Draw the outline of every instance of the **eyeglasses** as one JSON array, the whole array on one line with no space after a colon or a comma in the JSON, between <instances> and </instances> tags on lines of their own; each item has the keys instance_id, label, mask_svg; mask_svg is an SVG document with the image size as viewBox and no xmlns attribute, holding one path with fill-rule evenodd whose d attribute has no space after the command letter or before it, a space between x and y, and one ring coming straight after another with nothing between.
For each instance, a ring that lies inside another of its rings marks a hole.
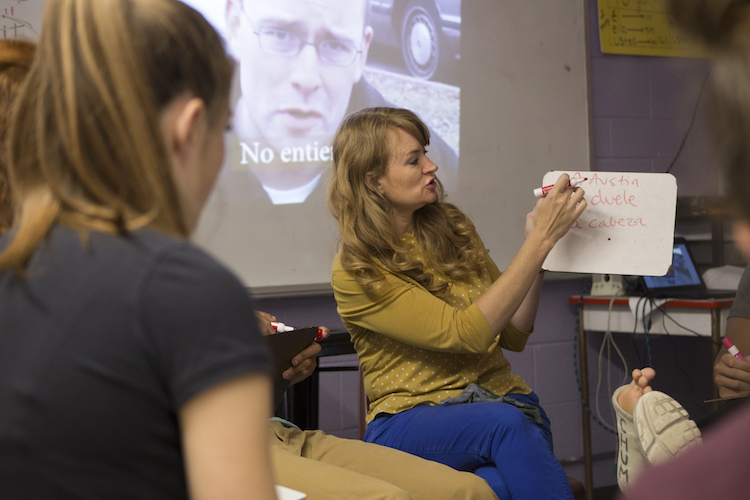
<instances>
[{"instance_id":1,"label":"eyeglasses","mask_svg":"<svg viewBox=\"0 0 750 500\"><path fill-rule=\"evenodd\" d=\"M328 39L313 43L307 42L291 31L281 28L269 28L257 29L253 28L253 33L257 35L260 47L265 52L271 55L288 58L296 57L306 45L314 46L321 62L335 66L345 67L351 65L362 51L357 48L356 44L349 40L339 39ZM243 13L250 24L254 26L252 22L242 8Z\"/></svg>"}]
</instances>

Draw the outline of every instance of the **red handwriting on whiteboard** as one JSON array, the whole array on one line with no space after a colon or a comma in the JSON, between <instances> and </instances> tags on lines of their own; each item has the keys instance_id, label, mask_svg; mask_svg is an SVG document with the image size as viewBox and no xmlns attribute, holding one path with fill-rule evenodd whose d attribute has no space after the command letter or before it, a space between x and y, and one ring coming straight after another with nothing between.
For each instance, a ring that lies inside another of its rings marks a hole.
<instances>
[{"instance_id":1,"label":"red handwriting on whiteboard","mask_svg":"<svg viewBox=\"0 0 750 500\"><path fill-rule=\"evenodd\" d=\"M570 176L572 179L588 177L587 181L581 185L588 191L587 198L591 206L631 207L638 208L637 195L640 187L639 179L633 175L619 173L606 175L596 172L576 172ZM612 216L606 215L599 219L583 220L576 221L571 229L635 228L648 226L642 217L622 217L618 215Z\"/></svg>"},{"instance_id":2,"label":"red handwriting on whiteboard","mask_svg":"<svg viewBox=\"0 0 750 500\"><path fill-rule=\"evenodd\" d=\"M590 172L585 174L589 181L581 185L586 189L601 187L623 187L622 193L611 194L605 193L603 194L601 189L597 190L594 195L590 197L590 205L605 205L628 206L637 207L636 196L632 190L639 188L639 181L637 177L626 174L606 175L602 175L596 172L592 174ZM570 179L584 178L581 172L575 172ZM631 188L629 192L627 188Z\"/></svg>"},{"instance_id":3,"label":"red handwriting on whiteboard","mask_svg":"<svg viewBox=\"0 0 750 500\"><path fill-rule=\"evenodd\" d=\"M611 216L607 219L593 219L587 222L585 221L577 220L571 228L572 229L584 229L588 228L591 229L629 227L644 227L648 224L641 218L623 217L618 218Z\"/></svg>"},{"instance_id":4,"label":"red handwriting on whiteboard","mask_svg":"<svg viewBox=\"0 0 750 500\"><path fill-rule=\"evenodd\" d=\"M585 176L580 172L576 172L571 178L580 178L587 177L588 179L586 184L592 187L602 186L621 187L630 187L639 188L639 181L637 177L626 174L608 175L601 175L597 173L584 172Z\"/></svg>"},{"instance_id":5,"label":"red handwriting on whiteboard","mask_svg":"<svg viewBox=\"0 0 750 500\"><path fill-rule=\"evenodd\" d=\"M647 226L641 218L621 218L609 217L609 219L602 220L592 219L588 224L588 228L600 228L623 227L638 227Z\"/></svg>"},{"instance_id":6,"label":"red handwriting on whiteboard","mask_svg":"<svg viewBox=\"0 0 750 500\"><path fill-rule=\"evenodd\" d=\"M610 195L603 195L600 188L595 196L592 196L590 201L591 205L615 205L619 206L628 205L635 207L639 206L635 202L635 195L628 194L627 190L623 190L622 194Z\"/></svg>"}]
</instances>

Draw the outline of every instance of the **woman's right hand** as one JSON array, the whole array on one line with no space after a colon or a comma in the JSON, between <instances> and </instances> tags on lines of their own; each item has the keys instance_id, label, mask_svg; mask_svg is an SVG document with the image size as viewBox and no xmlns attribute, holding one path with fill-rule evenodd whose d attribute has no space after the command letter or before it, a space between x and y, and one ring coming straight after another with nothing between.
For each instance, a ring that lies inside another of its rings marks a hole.
<instances>
[{"instance_id":1,"label":"woman's right hand","mask_svg":"<svg viewBox=\"0 0 750 500\"><path fill-rule=\"evenodd\" d=\"M586 208L587 203L584 197L585 191L579 187L567 189L570 177L566 174L561 174L554 186L544 197L540 198L532 212L528 214L525 233L527 238L533 231L552 245L565 235Z\"/></svg>"},{"instance_id":2,"label":"woman's right hand","mask_svg":"<svg viewBox=\"0 0 750 500\"><path fill-rule=\"evenodd\" d=\"M721 397L729 397L742 396L750 394L750 362L741 360L729 353L726 347L722 346L714 363L713 376ZM738 316L734 316L727 319L726 324L726 337L732 341L739 351L749 358L750 350L750 319ZM735 303L745 307L745 301L744 294L738 293Z\"/></svg>"}]
</instances>

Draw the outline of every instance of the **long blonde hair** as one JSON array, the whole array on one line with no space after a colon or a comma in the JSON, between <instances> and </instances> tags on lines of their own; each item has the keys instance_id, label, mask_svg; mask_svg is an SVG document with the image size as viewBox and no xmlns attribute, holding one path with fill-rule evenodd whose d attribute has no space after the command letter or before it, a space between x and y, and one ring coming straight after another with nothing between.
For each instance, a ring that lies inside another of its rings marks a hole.
<instances>
[{"instance_id":1,"label":"long blonde hair","mask_svg":"<svg viewBox=\"0 0 750 500\"><path fill-rule=\"evenodd\" d=\"M434 280L432 275L425 271L425 264L412 257L410 246L402 242L394 224L389 199L365 186L365 176L370 173L375 181L384 176L393 153L392 134L398 128L411 135L423 146L429 145L429 131L423 122L410 110L390 108L368 108L350 115L341 124L333 142L333 169L328 194L328 207L337 220L341 242L340 260L344 269L353 275L357 282L373 290L383 278L383 273L374 258L391 271L407 275L438 297L445 298L450 292L450 282ZM443 187L438 181L438 200L415 211L413 233L421 249L430 260L430 265L454 281L465 281L480 270L487 258L485 250L475 247L478 239L474 225L457 207L446 202Z\"/></svg>"},{"instance_id":2,"label":"long blonde hair","mask_svg":"<svg viewBox=\"0 0 750 500\"><path fill-rule=\"evenodd\" d=\"M205 101L209 121L216 124L227 101L234 65L227 55L220 37L200 14L178 0L55 0L47 2L36 57L21 91L8 134L9 168L18 210L10 244L0 257L0 269L13 267L21 271L31 254L55 223L62 223L85 234L89 229L121 233L148 225L172 235L188 236L171 174L159 124L159 112L175 98L187 93Z\"/></svg>"},{"instance_id":3,"label":"long blonde hair","mask_svg":"<svg viewBox=\"0 0 750 500\"><path fill-rule=\"evenodd\" d=\"M14 39L0 40L0 234L10 227L13 217L12 195L7 169L7 155L5 143L8 124L12 106L15 101L20 85L27 74L34 56L35 46L32 42Z\"/></svg>"},{"instance_id":4,"label":"long blonde hair","mask_svg":"<svg viewBox=\"0 0 750 500\"><path fill-rule=\"evenodd\" d=\"M710 92L712 103L712 131L719 161L725 178L729 196L742 217L750 219L750 0L671 0L670 5L672 15L685 30L701 39L712 50L714 58L710 79Z\"/></svg>"}]
</instances>

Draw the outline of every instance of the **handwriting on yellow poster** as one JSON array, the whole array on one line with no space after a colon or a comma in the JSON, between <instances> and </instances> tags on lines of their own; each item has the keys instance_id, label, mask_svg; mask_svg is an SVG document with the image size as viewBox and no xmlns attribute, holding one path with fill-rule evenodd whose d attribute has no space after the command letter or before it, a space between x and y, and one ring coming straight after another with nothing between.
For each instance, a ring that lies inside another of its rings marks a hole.
<instances>
[{"instance_id":1,"label":"handwriting on yellow poster","mask_svg":"<svg viewBox=\"0 0 750 500\"><path fill-rule=\"evenodd\" d=\"M601 47L603 53L655 56L688 57L707 57L707 53L698 41L678 31L669 16L663 0L598 0Z\"/></svg>"}]
</instances>

